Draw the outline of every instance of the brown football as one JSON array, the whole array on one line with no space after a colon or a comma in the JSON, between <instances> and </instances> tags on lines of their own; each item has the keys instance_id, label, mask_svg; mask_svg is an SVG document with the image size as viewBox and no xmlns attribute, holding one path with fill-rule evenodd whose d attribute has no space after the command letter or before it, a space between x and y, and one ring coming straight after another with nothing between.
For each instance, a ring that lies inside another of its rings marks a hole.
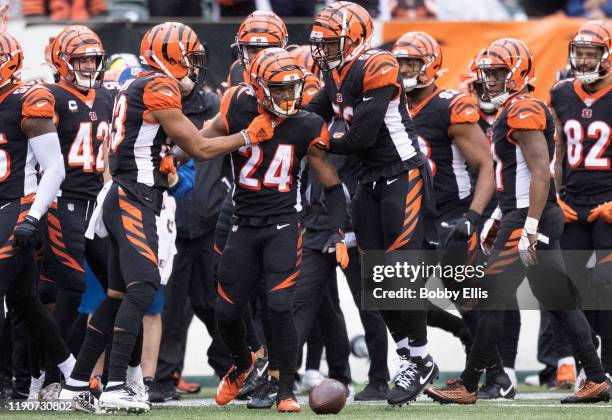
<instances>
[{"instance_id":1,"label":"brown football","mask_svg":"<svg viewBox=\"0 0 612 420\"><path fill-rule=\"evenodd\" d=\"M325 379L313 388L309 396L309 407L317 414L336 414L340 412L345 405L347 396L345 386L337 380L331 379Z\"/></svg>"}]
</instances>

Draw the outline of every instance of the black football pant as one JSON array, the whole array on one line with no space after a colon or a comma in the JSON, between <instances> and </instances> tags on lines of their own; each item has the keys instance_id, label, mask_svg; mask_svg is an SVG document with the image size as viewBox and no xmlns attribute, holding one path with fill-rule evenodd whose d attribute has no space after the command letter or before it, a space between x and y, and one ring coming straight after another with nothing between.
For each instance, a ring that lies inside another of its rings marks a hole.
<instances>
[{"instance_id":1,"label":"black football pant","mask_svg":"<svg viewBox=\"0 0 612 420\"><path fill-rule=\"evenodd\" d=\"M304 248L302 265L298 282L296 283L293 294L293 308L298 340L298 348L302 348L310 334L313 323L317 322L322 329L323 336L329 368L329 377L345 384L351 384L350 368L348 359L350 354L349 343L344 316L340 307L337 287L336 270L337 264L334 254L324 254L319 250Z\"/></svg>"},{"instance_id":2,"label":"black football pant","mask_svg":"<svg viewBox=\"0 0 612 420\"><path fill-rule=\"evenodd\" d=\"M353 224L358 245L366 257L368 251L421 250L424 233L422 219L423 197L424 182L419 169L413 169L388 179L383 178L376 182L360 183L357 188L352 207ZM409 338L411 346L419 347L427 344L427 314L425 306L422 310L379 310L396 344L405 338ZM393 264L391 253L388 263Z\"/></svg>"},{"instance_id":3,"label":"black football pant","mask_svg":"<svg viewBox=\"0 0 612 420\"><path fill-rule=\"evenodd\" d=\"M34 244L30 248L17 250L13 248L13 231L17 223L25 218L33 201L33 195L21 199L0 201L0 303L4 302L5 296L7 307L13 312L15 316L23 321L30 335L32 345L40 349L44 349L50 363L56 365L64 361L69 357L70 353L65 343L62 339L58 326L39 300L36 290L38 271L34 253ZM3 322L0 331L4 329Z\"/></svg>"},{"instance_id":4,"label":"black football pant","mask_svg":"<svg viewBox=\"0 0 612 420\"><path fill-rule=\"evenodd\" d=\"M578 221L565 224L561 242L561 246L564 251L565 262L569 275L579 292L582 306L588 319L596 333L601 336L601 354L604 367L607 373L612 373L612 225L601 219L597 219L591 223L586 222L582 216ZM592 208L578 205L568 200L569 205L576 210L579 216L587 215ZM596 266L592 269L586 269L585 265L591 256L591 249L596 253Z\"/></svg>"},{"instance_id":5,"label":"black football pant","mask_svg":"<svg viewBox=\"0 0 612 420\"><path fill-rule=\"evenodd\" d=\"M537 250L538 264L527 268L522 264L518 252L518 245L522 232L528 209L519 209L505 212L502 218L500 228L493 246L493 252L489 260L485 276L479 284L488 294L488 298L482 300L473 342L466 366L461 378L469 392L476 391L481 372L493 359L502 332L504 312L499 310L511 305L513 296L526 275L533 293L546 309L565 327L578 359L582 362L588 379L598 382L605 380L604 372L592 341L588 322L583 314L577 307L576 297L566 274L559 246L559 241L563 227L563 215L557 204L548 204L541 217L538 231L548 239L538 241Z\"/></svg>"},{"instance_id":6,"label":"black football pant","mask_svg":"<svg viewBox=\"0 0 612 420\"><path fill-rule=\"evenodd\" d=\"M227 242L222 254L218 274L218 294L215 307L215 313L220 333L231 354L238 369L243 370L251 365L251 355L246 340L246 329L243 317L251 297L258 287L264 287L271 329L271 345L277 357L280 376L280 385L279 396L291 392L297 361L297 333L293 315L292 298L294 287L299 278L302 256L302 246L301 225L294 221L260 227L235 225L228 237Z\"/></svg>"}]
</instances>

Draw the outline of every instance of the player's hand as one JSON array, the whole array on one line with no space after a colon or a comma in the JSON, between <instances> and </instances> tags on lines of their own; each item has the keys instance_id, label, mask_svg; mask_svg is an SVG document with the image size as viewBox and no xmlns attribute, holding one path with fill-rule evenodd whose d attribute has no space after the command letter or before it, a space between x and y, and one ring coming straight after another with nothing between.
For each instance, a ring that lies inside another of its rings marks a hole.
<instances>
[{"instance_id":1,"label":"player's hand","mask_svg":"<svg viewBox=\"0 0 612 420\"><path fill-rule=\"evenodd\" d=\"M523 264L527 267L537 264L536 249L537 241L537 233L528 234L524 228L518 244L519 256Z\"/></svg>"},{"instance_id":2,"label":"player's hand","mask_svg":"<svg viewBox=\"0 0 612 420\"><path fill-rule=\"evenodd\" d=\"M254 119L246 130L248 136L251 144L258 144L262 142L270 139L273 137L275 128L279 123L271 117L265 114L261 114Z\"/></svg>"},{"instance_id":3,"label":"player's hand","mask_svg":"<svg viewBox=\"0 0 612 420\"><path fill-rule=\"evenodd\" d=\"M337 262L340 267L344 269L348 266L349 262L348 248L344 240L344 235L342 231L332 233L327 241L322 250L323 253L335 253Z\"/></svg>"},{"instance_id":4,"label":"player's hand","mask_svg":"<svg viewBox=\"0 0 612 420\"><path fill-rule=\"evenodd\" d=\"M481 215L470 209L466 214L447 225L451 230L447 238L447 244L451 241L468 241L472 235L476 233L481 220Z\"/></svg>"},{"instance_id":5,"label":"player's hand","mask_svg":"<svg viewBox=\"0 0 612 420\"><path fill-rule=\"evenodd\" d=\"M590 223L594 221L598 218L600 218L608 223L612 223L612 202L606 202L591 210L587 220Z\"/></svg>"},{"instance_id":6,"label":"player's hand","mask_svg":"<svg viewBox=\"0 0 612 420\"><path fill-rule=\"evenodd\" d=\"M167 155L162 158L162 159L160 163L160 167L159 169L161 174L164 175L172 174L176 174L176 168L174 158L172 155Z\"/></svg>"},{"instance_id":7,"label":"player's hand","mask_svg":"<svg viewBox=\"0 0 612 420\"><path fill-rule=\"evenodd\" d=\"M575 221L578 220L578 216L577 212L566 203L557 195L557 202L563 212L564 220L565 223L570 223Z\"/></svg>"},{"instance_id":8,"label":"player's hand","mask_svg":"<svg viewBox=\"0 0 612 420\"><path fill-rule=\"evenodd\" d=\"M16 226L13 235L13 247L16 249L24 249L30 247L38 230L39 226L39 222L34 216L26 215L23 221L19 222Z\"/></svg>"}]
</instances>

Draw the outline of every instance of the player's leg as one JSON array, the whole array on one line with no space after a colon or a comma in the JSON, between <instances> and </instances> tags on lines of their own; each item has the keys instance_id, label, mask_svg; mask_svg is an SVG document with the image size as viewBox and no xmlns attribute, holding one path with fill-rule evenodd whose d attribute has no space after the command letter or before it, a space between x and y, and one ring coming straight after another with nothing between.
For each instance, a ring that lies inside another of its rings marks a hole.
<instances>
[{"instance_id":1,"label":"player's leg","mask_svg":"<svg viewBox=\"0 0 612 420\"><path fill-rule=\"evenodd\" d=\"M220 405L224 405L235 399L253 367L253 358L250 350L246 342L246 327L244 321L244 313L247 309L249 300L260 278L261 268L261 255L262 229L248 226L236 226L229 235L219 265L217 290L218 294L215 305L215 316L220 334L232 357L234 364L222 379L217 390L215 401Z\"/></svg>"},{"instance_id":2,"label":"player's leg","mask_svg":"<svg viewBox=\"0 0 612 420\"><path fill-rule=\"evenodd\" d=\"M297 223L292 223L279 230L276 225L265 228L267 238L263 252L263 282L266 288L267 302L272 330L271 336L272 340L271 345L278 356L279 378L279 391L276 399L278 411L299 411L299 405L296 400L293 391L293 385L297 362L298 338L293 312L292 297L296 282L299 281L300 268L302 261L302 240L301 225Z\"/></svg>"},{"instance_id":3,"label":"player's leg","mask_svg":"<svg viewBox=\"0 0 612 420\"><path fill-rule=\"evenodd\" d=\"M592 228L594 247L596 250L597 262L593 272L593 287L602 292L602 303L598 316L599 324L598 332L601 338L601 354L602 362L607 373L612 375L612 225L598 218L593 224Z\"/></svg>"},{"instance_id":4,"label":"player's leg","mask_svg":"<svg viewBox=\"0 0 612 420\"><path fill-rule=\"evenodd\" d=\"M325 327L323 336L326 352L326 358L329 369L329 377L337 380L345 385L348 396L349 387L352 381L351 372L349 362L350 349L348 336L345 319L340 304L336 277L332 278L327 287L328 291L323 298L319 310L319 323Z\"/></svg>"}]
</instances>

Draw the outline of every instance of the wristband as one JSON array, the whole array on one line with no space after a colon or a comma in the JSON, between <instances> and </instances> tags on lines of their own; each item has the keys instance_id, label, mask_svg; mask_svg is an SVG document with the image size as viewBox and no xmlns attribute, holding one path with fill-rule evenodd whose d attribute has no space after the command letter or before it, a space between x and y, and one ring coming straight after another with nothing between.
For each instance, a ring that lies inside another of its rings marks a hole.
<instances>
[{"instance_id":1,"label":"wristband","mask_svg":"<svg viewBox=\"0 0 612 420\"><path fill-rule=\"evenodd\" d=\"M538 226L539 220L534 218L528 217L525 219L524 230L529 234L536 234Z\"/></svg>"},{"instance_id":2,"label":"wristband","mask_svg":"<svg viewBox=\"0 0 612 420\"><path fill-rule=\"evenodd\" d=\"M31 208L28 213L28 216L35 218L38 221L36 222L40 221L40 219L42 215L40 212L32 208Z\"/></svg>"},{"instance_id":3,"label":"wristband","mask_svg":"<svg viewBox=\"0 0 612 420\"><path fill-rule=\"evenodd\" d=\"M247 130L244 129L243 131L242 129L240 133L242 134L244 142L244 146L250 146L251 144L251 140L248 134Z\"/></svg>"}]
</instances>

